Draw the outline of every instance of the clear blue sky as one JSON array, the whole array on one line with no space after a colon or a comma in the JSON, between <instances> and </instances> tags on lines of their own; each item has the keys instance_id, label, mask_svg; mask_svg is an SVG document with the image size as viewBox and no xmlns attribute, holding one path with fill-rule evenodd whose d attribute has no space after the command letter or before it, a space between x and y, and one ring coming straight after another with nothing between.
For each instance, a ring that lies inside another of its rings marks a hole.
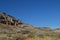
<instances>
[{"instance_id":1,"label":"clear blue sky","mask_svg":"<svg viewBox=\"0 0 60 40\"><path fill-rule=\"evenodd\" d=\"M60 0L0 0L0 11L5 12L8 14L9 14L21 20L26 23L36 26L37 26L40 27L38 26L43 27L49 27L53 28L60 27Z\"/></svg>"}]
</instances>

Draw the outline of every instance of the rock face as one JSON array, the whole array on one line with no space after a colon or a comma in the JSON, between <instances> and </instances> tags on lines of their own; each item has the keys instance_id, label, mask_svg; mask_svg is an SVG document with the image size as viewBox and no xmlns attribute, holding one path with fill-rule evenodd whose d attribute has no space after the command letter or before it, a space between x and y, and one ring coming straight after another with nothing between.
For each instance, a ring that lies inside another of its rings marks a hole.
<instances>
[{"instance_id":1,"label":"rock face","mask_svg":"<svg viewBox=\"0 0 60 40\"><path fill-rule=\"evenodd\" d=\"M1 12L0 13L0 23L6 24L9 25L13 25L18 26L18 25L23 23L12 16L5 14L7 13Z\"/></svg>"}]
</instances>

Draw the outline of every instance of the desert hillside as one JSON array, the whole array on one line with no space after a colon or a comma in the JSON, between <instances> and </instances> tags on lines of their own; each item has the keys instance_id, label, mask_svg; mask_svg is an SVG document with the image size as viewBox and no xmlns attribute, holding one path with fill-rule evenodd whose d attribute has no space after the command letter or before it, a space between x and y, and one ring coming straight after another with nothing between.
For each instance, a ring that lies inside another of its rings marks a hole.
<instances>
[{"instance_id":1,"label":"desert hillside","mask_svg":"<svg viewBox=\"0 0 60 40\"><path fill-rule=\"evenodd\" d=\"M33 25L27 24L25 23L20 20L15 18L15 17L12 16L7 14L8 13L2 12L0 12L0 40L60 40L60 28L53 29L45 27L40 27L40 28L32 26Z\"/></svg>"}]
</instances>

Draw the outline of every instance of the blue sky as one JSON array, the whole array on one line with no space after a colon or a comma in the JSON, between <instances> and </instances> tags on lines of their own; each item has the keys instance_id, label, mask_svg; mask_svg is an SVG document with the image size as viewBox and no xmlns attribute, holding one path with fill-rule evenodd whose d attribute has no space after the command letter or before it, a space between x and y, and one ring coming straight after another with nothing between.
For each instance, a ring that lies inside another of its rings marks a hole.
<instances>
[{"instance_id":1,"label":"blue sky","mask_svg":"<svg viewBox=\"0 0 60 40\"><path fill-rule=\"evenodd\" d=\"M22 20L25 24L26 23L36 26L41 27L48 27L55 28L60 27L60 0L0 0L0 11L5 12L8 14L9 14L17 18L18 19Z\"/></svg>"}]
</instances>

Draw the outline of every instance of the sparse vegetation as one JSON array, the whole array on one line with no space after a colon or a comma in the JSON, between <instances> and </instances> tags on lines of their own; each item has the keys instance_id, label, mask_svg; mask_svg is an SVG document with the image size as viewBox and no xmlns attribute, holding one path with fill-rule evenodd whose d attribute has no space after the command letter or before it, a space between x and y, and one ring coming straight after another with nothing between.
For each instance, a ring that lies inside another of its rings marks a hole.
<instances>
[{"instance_id":1,"label":"sparse vegetation","mask_svg":"<svg viewBox=\"0 0 60 40\"><path fill-rule=\"evenodd\" d=\"M43 27L45 28L40 28L34 27L28 24L23 23L12 16L5 14L7 13L3 13L1 14L0 15L0 40L60 40L60 31L59 33L60 28L59 28L55 30L56 29L52 30L54 29ZM3 20L2 21L2 19L3 19ZM59 32L56 32L57 31Z\"/></svg>"}]
</instances>

